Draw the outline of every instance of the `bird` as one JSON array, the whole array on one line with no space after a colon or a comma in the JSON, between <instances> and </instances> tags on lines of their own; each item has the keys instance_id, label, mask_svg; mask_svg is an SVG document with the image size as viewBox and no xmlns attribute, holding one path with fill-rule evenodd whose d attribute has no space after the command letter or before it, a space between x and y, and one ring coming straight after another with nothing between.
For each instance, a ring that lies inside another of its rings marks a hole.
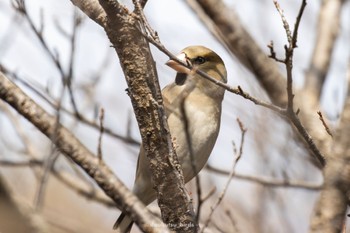
<instances>
[{"instance_id":1,"label":"bird","mask_svg":"<svg viewBox=\"0 0 350 233\"><path fill-rule=\"evenodd\" d=\"M183 173L185 184L196 176L206 163L212 151L217 139L220 127L221 112L225 89L197 74L196 69L201 70L213 78L227 84L227 72L223 60L213 51L201 45L185 47L176 58L180 60L186 64L190 65L191 69L188 68L171 59L165 63L177 72L174 81L165 87L162 91L163 102L171 136ZM151 175L147 159L144 149L141 144L137 166L133 192L146 206L156 199L156 193L152 186ZM121 233L126 233L130 232L133 222L129 216L122 212L115 224L113 229Z\"/></svg>"}]
</instances>

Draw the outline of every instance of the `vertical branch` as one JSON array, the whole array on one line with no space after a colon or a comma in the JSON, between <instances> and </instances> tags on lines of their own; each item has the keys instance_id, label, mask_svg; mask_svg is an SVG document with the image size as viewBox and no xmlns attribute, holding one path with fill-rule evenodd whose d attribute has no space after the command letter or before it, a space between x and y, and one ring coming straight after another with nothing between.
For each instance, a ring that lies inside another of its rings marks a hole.
<instances>
[{"instance_id":1,"label":"vertical branch","mask_svg":"<svg viewBox=\"0 0 350 233\"><path fill-rule=\"evenodd\" d=\"M332 153L330 149L332 146L332 141L328 134L324 129L322 122L316 121L316 112L320 110L320 99L327 74L330 66L332 55L337 37L339 32L340 26L341 9L345 1L343 0L323 0L318 17L318 23L316 39L309 67L305 75L305 84L303 89L299 91L297 100L299 105L304 109L299 116L314 139L321 152L325 154L329 154Z\"/></svg>"},{"instance_id":2,"label":"vertical branch","mask_svg":"<svg viewBox=\"0 0 350 233\"><path fill-rule=\"evenodd\" d=\"M143 37L140 31L143 25L133 17L127 8L116 1L112 0L99 0L100 3L107 15L107 24L105 30L118 55L128 86L128 93L131 100L139 127L144 148L150 165L150 169L159 204L164 222L174 230L182 232L194 232L197 228L197 224L195 220L194 212L184 186L183 176L171 138L163 105L162 98L154 62L147 42Z\"/></svg>"},{"instance_id":3,"label":"vertical branch","mask_svg":"<svg viewBox=\"0 0 350 233\"><path fill-rule=\"evenodd\" d=\"M341 232L346 216L346 212L349 201L348 192L349 194L350 180L350 167L349 163L350 157L350 138L349 136L350 128L349 124L350 120L350 98L347 99L340 125L341 129L335 135L334 148L328 160L328 164L324 171L325 183L324 188L315 209L315 215L312 220L310 232L315 233L321 231L325 233L337 232Z\"/></svg>"},{"instance_id":4,"label":"vertical branch","mask_svg":"<svg viewBox=\"0 0 350 233\"><path fill-rule=\"evenodd\" d=\"M283 11L280 7L279 3L275 0L273 1L275 5L275 6L281 17L286 34L286 35L288 42L288 47L286 44L285 49L285 60L282 62L286 64L287 78L287 93L288 99L287 110L290 114L294 114L294 107L293 80L292 71L293 67L293 58L294 50L297 46L297 39L299 26L304 10L306 6L306 0L302 0L302 2L295 24L293 31L293 33L291 32L289 24L286 19L284 15ZM273 48L271 46L270 51L273 51Z\"/></svg>"},{"instance_id":5,"label":"vertical branch","mask_svg":"<svg viewBox=\"0 0 350 233\"><path fill-rule=\"evenodd\" d=\"M350 92L348 89L348 92L343 112L341 116L338 129L335 133L332 149L332 153L330 153L327 165L324 171L324 180L325 178L324 186L319 199L315 207L315 212L312 218L311 223L310 233L319 233L317 232L330 233L341 232L346 221L346 211L349 204L350 170L350 134L349 136L350 128ZM348 86L350 86L350 64L347 76Z\"/></svg>"},{"instance_id":6,"label":"vertical branch","mask_svg":"<svg viewBox=\"0 0 350 233\"><path fill-rule=\"evenodd\" d=\"M276 58L273 47L273 44L269 45L270 50L271 54L270 57L274 59L278 62L281 62L285 64L287 76L287 92L288 102L285 114L295 127L298 131L311 151L321 167L325 167L326 161L321 151L317 147L314 142L311 136L305 128L301 122L298 116L298 110L296 113L294 110L294 105L293 82L293 72L292 74L293 66L293 56L294 50L297 46L297 39L299 26L304 10L306 6L306 0L302 0L302 1L293 31L293 33L291 32L289 24L286 19L282 10L280 6L276 0L274 2L275 6L281 17L288 41L288 45L284 45L285 51L285 59L283 60Z\"/></svg>"}]
</instances>

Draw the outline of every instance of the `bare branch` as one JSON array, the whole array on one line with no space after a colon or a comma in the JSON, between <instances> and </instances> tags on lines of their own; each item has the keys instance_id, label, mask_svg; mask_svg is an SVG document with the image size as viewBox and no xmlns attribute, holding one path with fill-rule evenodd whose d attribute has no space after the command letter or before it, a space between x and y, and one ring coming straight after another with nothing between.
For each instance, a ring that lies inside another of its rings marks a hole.
<instances>
[{"instance_id":1,"label":"bare branch","mask_svg":"<svg viewBox=\"0 0 350 233\"><path fill-rule=\"evenodd\" d=\"M244 180L242 181L254 182L258 184L274 188L274 187L279 188L279 187L292 188L298 188L312 190L318 191L322 189L322 184L317 184L309 182L290 180L282 180L270 177L265 177L260 175L258 176L242 174L235 173L234 176L237 179ZM209 165L205 168L212 172L223 175L228 176L230 173L221 169L216 168Z\"/></svg>"},{"instance_id":2,"label":"bare branch","mask_svg":"<svg viewBox=\"0 0 350 233\"><path fill-rule=\"evenodd\" d=\"M341 116L338 130L335 132L332 149L332 153L329 154L328 162L324 172L324 186L319 199L316 204L314 216L312 217L311 224L310 233L316 233L320 232L327 233L342 232L346 219L346 213L349 203L350 171L350 134L349 136L350 128L350 94L349 90L347 96L343 112ZM349 77L347 77L348 85L350 84L350 68L348 72Z\"/></svg>"},{"instance_id":3,"label":"bare branch","mask_svg":"<svg viewBox=\"0 0 350 233\"><path fill-rule=\"evenodd\" d=\"M152 221L162 225L162 222L154 217L145 207L122 183L102 161L100 163L90 151L81 144L79 140L72 135L66 128L59 124L56 136L55 132L57 121L55 117L47 113L16 86L11 82L0 72L0 98L12 106L17 111L27 119L34 125L44 134L50 139L57 138L53 141L58 149L82 168L88 175L92 177L105 192L109 196L120 206L127 210L134 218L139 227L148 233L148 223Z\"/></svg>"},{"instance_id":4,"label":"bare branch","mask_svg":"<svg viewBox=\"0 0 350 233\"><path fill-rule=\"evenodd\" d=\"M321 196L316 206L315 215L312 220L310 232L316 233L321 231L326 233L330 232L341 232L345 220L347 205L349 201L348 194L350 185L349 180L350 174L349 159L350 155L349 150L350 150L349 145L350 145L348 132L350 130L348 126L350 120L349 115L349 106L346 110L346 118L343 118L345 124L342 124L344 128L338 133L336 133L335 138L334 153L331 154L324 172L325 180L324 190L322 191ZM347 105L350 105L348 102Z\"/></svg>"},{"instance_id":5,"label":"bare branch","mask_svg":"<svg viewBox=\"0 0 350 233\"><path fill-rule=\"evenodd\" d=\"M270 53L269 57L280 63L284 63L285 61L281 59L276 57L276 52L274 50L274 44L272 40L268 46L267 44L268 49L269 47Z\"/></svg>"},{"instance_id":6,"label":"bare branch","mask_svg":"<svg viewBox=\"0 0 350 233\"><path fill-rule=\"evenodd\" d=\"M323 125L327 133L332 137L333 137L333 135L324 118L321 112L322 111L318 111L317 113L319 116L319 118Z\"/></svg>"},{"instance_id":7,"label":"bare branch","mask_svg":"<svg viewBox=\"0 0 350 233\"><path fill-rule=\"evenodd\" d=\"M285 29L287 39L289 44L292 44L292 34L290 30L289 24L286 19L284 15L284 13L279 4L277 1L278 0L273 0L273 2L279 14L280 14L284 29Z\"/></svg>"},{"instance_id":8,"label":"bare branch","mask_svg":"<svg viewBox=\"0 0 350 233\"><path fill-rule=\"evenodd\" d=\"M184 187L184 179L172 141L168 125L154 61L151 54L147 41L142 39L140 32L140 22L135 17L131 17L130 11L118 2L113 0L100 0L100 4L104 9L108 17L107 26L104 28L119 57L125 76L128 86L128 93L132 103L141 134L144 149L149 162L153 182L157 192L158 203L162 213L162 217L165 223L174 230L184 232L192 232L198 228L191 203Z\"/></svg>"}]
</instances>

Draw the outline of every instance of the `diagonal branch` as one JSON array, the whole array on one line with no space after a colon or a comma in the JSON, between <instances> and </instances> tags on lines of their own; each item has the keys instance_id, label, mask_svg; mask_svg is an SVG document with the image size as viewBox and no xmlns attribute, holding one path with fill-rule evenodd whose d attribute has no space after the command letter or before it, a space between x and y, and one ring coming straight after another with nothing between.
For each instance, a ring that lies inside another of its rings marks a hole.
<instances>
[{"instance_id":1,"label":"diagonal branch","mask_svg":"<svg viewBox=\"0 0 350 233\"><path fill-rule=\"evenodd\" d=\"M151 221L161 224L161 221L151 214L145 207L122 183L104 163L103 161L99 161L70 131L60 124L57 125L57 122L55 117L49 114L22 91L1 73L0 74L0 98L11 106L35 126L39 130L49 138L51 139L55 138L54 142L56 147L64 154L72 160L84 170L90 177L94 179L101 189L121 208L125 209L128 213L133 215L135 221L141 229L147 232L148 223Z\"/></svg>"}]
</instances>

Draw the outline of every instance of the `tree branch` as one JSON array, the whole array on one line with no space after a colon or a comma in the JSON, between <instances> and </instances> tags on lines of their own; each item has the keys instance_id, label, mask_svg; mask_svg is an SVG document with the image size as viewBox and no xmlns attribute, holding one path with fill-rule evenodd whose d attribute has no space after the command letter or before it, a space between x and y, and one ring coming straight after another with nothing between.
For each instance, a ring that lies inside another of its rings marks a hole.
<instances>
[{"instance_id":1,"label":"tree branch","mask_svg":"<svg viewBox=\"0 0 350 233\"><path fill-rule=\"evenodd\" d=\"M234 178L250 182L254 182L261 185L269 187L273 187L280 188L278 187L291 188L298 188L318 191L322 189L323 185L321 184L317 184L309 182L300 181L288 180L289 179L284 180L278 179L271 177L266 177L259 175L255 175L257 176L251 175L242 174L235 173ZM208 171L216 173L222 175L229 176L230 172L217 168L207 165L206 168Z\"/></svg>"},{"instance_id":2,"label":"tree branch","mask_svg":"<svg viewBox=\"0 0 350 233\"><path fill-rule=\"evenodd\" d=\"M341 116L339 127L335 134L334 138L332 152L329 156L327 165L324 171L324 188L318 201L315 208L315 214L312 219L311 224L310 233L319 233L317 232L329 233L342 232L342 230L346 220L346 211L349 203L350 177L350 97L350 91L348 90L347 98L343 112ZM350 86L350 64L349 66L348 75L347 79L349 88Z\"/></svg>"},{"instance_id":3,"label":"tree branch","mask_svg":"<svg viewBox=\"0 0 350 233\"><path fill-rule=\"evenodd\" d=\"M38 129L49 138L51 139L55 138L54 142L56 147L64 154L82 168L90 177L94 179L101 189L119 206L133 216L134 220L142 230L149 232L149 222L153 221L161 225L161 221L154 217L145 207L122 183L105 164L96 157L85 147L81 143L70 131L60 124L57 125L56 117L49 114L42 108L32 100L14 84L1 73L0 74L0 98L7 103L34 125Z\"/></svg>"},{"instance_id":4,"label":"tree branch","mask_svg":"<svg viewBox=\"0 0 350 233\"><path fill-rule=\"evenodd\" d=\"M184 182L182 173L172 141L168 125L154 61L150 52L149 45L140 32L140 22L133 17L127 8L116 1L112 0L100 0L100 3L107 15L107 22L105 30L119 57L128 86L128 91L139 127L144 149L149 160L150 168L154 185L157 192L157 197L163 220L173 230L181 232L192 232L197 229L194 212L191 203L184 187Z\"/></svg>"},{"instance_id":5,"label":"tree branch","mask_svg":"<svg viewBox=\"0 0 350 233\"><path fill-rule=\"evenodd\" d=\"M348 196L350 184L350 134L349 136L350 128L350 99L348 99L346 105L340 125L342 128L335 136L334 154L332 153L328 160L328 164L325 169L324 173L325 181L324 187L317 205L316 203L315 215L312 219L310 233L322 232L327 233L340 232L343 227L346 215L347 206L349 202L349 198Z\"/></svg>"}]
</instances>

